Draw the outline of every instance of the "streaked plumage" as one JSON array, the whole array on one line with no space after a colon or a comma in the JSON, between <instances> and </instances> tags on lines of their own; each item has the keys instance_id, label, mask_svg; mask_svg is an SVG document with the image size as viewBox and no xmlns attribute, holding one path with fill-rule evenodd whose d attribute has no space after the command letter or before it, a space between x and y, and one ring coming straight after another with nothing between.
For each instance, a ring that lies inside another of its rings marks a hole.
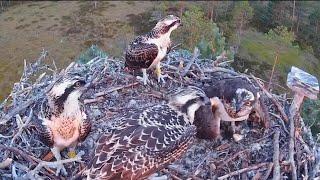
<instances>
[{"instance_id":1,"label":"streaked plumage","mask_svg":"<svg viewBox=\"0 0 320 180\"><path fill-rule=\"evenodd\" d=\"M135 40L131 42L126 50L125 59L125 66L131 69L142 69L143 73L143 81L146 85L147 79L146 69L156 67L157 72L158 80L162 79L160 67L160 62L166 55L169 52L171 44L170 37L171 32L179 26L181 25L181 20L177 16L169 15L159 21L153 29L148 33L144 35L138 36Z\"/></svg>"},{"instance_id":2,"label":"streaked plumage","mask_svg":"<svg viewBox=\"0 0 320 180\"><path fill-rule=\"evenodd\" d=\"M78 142L84 141L91 129L91 122L87 118L79 99L83 92L85 83L84 79L78 76L71 77L65 78L57 82L47 94L47 103L45 103L45 117L39 117L43 120L38 121L37 127L40 140L45 144L50 147L53 153L57 160L61 159L60 151L68 147L75 148ZM59 174L60 169L64 170L61 166L57 171Z\"/></svg>"},{"instance_id":3,"label":"streaked plumage","mask_svg":"<svg viewBox=\"0 0 320 180\"><path fill-rule=\"evenodd\" d=\"M216 97L220 99L224 106L230 117L235 118L239 118L244 119L248 118L250 114L254 111L258 112L261 117L266 117L266 119L261 119L265 126L269 125L267 121L269 114L264 112L268 112L265 106L260 97L260 91L258 87L249 79L245 77L228 75L227 77L221 76L217 76L209 80L205 80L205 85L202 87L206 94L209 98ZM236 123L232 122L232 129L235 133L235 124ZM224 121L223 117L221 120Z\"/></svg>"},{"instance_id":4,"label":"streaked plumage","mask_svg":"<svg viewBox=\"0 0 320 180\"><path fill-rule=\"evenodd\" d=\"M164 167L169 163L179 158L188 148L193 142L196 132L196 128L193 124L195 111L199 110L199 107L206 106L210 109L210 102L203 92L198 89L189 87L187 89L180 91L172 96L168 104L156 105L134 112L130 112L122 117L111 122L106 131L97 142L94 157L89 166L88 178L95 179L141 179L145 178Z\"/></svg>"},{"instance_id":5,"label":"streaked plumage","mask_svg":"<svg viewBox=\"0 0 320 180\"><path fill-rule=\"evenodd\" d=\"M208 97L210 98L214 97L218 97L223 103L230 116L234 118L244 116L249 114L252 110L254 105L259 97L259 90L255 88L251 83L250 85L246 79L235 78L229 79L221 79L213 83L203 87L203 89Z\"/></svg>"}]
</instances>

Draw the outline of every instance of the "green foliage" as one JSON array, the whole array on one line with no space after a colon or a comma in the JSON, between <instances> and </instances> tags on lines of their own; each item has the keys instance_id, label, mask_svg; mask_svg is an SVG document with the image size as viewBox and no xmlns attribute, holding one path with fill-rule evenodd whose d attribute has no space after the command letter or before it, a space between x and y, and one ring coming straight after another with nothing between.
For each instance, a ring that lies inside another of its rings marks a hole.
<instances>
[{"instance_id":1,"label":"green foliage","mask_svg":"<svg viewBox=\"0 0 320 180\"><path fill-rule=\"evenodd\" d=\"M320 6L319 2L315 1L295 1L295 7L293 1L259 1L255 2L250 2L250 3L254 9L254 16L252 21L252 25L260 31L265 32L270 31L268 30L277 26L284 26L289 28L295 33L297 42L298 42L300 47L312 46L314 52L316 57L320 59L320 43L318 43L320 40ZM293 9L295 9L295 14L293 19Z\"/></svg>"},{"instance_id":2,"label":"green foliage","mask_svg":"<svg viewBox=\"0 0 320 180\"><path fill-rule=\"evenodd\" d=\"M192 51L194 47L198 47L201 53L202 57L211 58L215 56L220 54L224 49L226 44L225 39L222 34L219 30L217 24L205 18L204 12L197 6L190 6L188 10L183 14L182 19L184 25L181 29L180 36L178 39L183 39L184 41L183 43L184 47Z\"/></svg>"},{"instance_id":3,"label":"green foliage","mask_svg":"<svg viewBox=\"0 0 320 180\"><path fill-rule=\"evenodd\" d=\"M278 26L274 29L270 29L268 33L266 33L266 36L268 39L278 41L278 40L286 44L287 45L292 46L292 44L295 40L295 37L293 32L289 31L288 32L288 28L284 26Z\"/></svg>"},{"instance_id":4,"label":"green foliage","mask_svg":"<svg viewBox=\"0 0 320 180\"><path fill-rule=\"evenodd\" d=\"M99 56L100 57L104 58L108 56L107 55L106 52L105 52L96 45L93 45L89 48L77 58L76 62L83 64L85 64L91 60L92 59Z\"/></svg>"},{"instance_id":5,"label":"green foliage","mask_svg":"<svg viewBox=\"0 0 320 180\"><path fill-rule=\"evenodd\" d=\"M282 77L286 77L289 68L293 65L301 68L310 73L316 75L319 79L320 75L319 68L320 70L320 64L319 60L314 57L315 56L299 49L287 45L281 41L276 41L272 39L268 39L264 34L256 32L251 31L247 31L242 37L240 46L239 51L237 56L242 59L246 60L246 65L252 62L266 63L270 65L273 65L276 52L279 51L279 59L276 68L280 72ZM271 69L260 69L260 71L264 73L265 71ZM267 77L261 77L264 78L269 78Z\"/></svg>"},{"instance_id":6,"label":"green foliage","mask_svg":"<svg viewBox=\"0 0 320 180\"><path fill-rule=\"evenodd\" d=\"M253 9L250 5L248 1L237 1L235 4L235 6L232 12L233 18L233 20L235 27L236 28L241 31L244 27L245 28L248 23L249 23L253 16Z\"/></svg>"},{"instance_id":7,"label":"green foliage","mask_svg":"<svg viewBox=\"0 0 320 180\"><path fill-rule=\"evenodd\" d=\"M303 118L307 125L311 127L311 129L315 135L315 133L320 133L320 99L316 100L312 100L308 99L304 102L302 109L302 113L301 113Z\"/></svg>"},{"instance_id":8,"label":"green foliage","mask_svg":"<svg viewBox=\"0 0 320 180\"><path fill-rule=\"evenodd\" d=\"M168 9L170 4L169 3L171 2L165 1L163 2L161 2L159 6L155 6L155 10L158 10L161 14L161 15L163 18L166 14L167 9Z\"/></svg>"},{"instance_id":9,"label":"green foliage","mask_svg":"<svg viewBox=\"0 0 320 180\"><path fill-rule=\"evenodd\" d=\"M272 19L273 7L273 3L268 2L262 3L260 2L262 1L254 1L251 3L254 10L254 15L252 19L252 21L253 25L263 32L266 32L274 26Z\"/></svg>"}]
</instances>

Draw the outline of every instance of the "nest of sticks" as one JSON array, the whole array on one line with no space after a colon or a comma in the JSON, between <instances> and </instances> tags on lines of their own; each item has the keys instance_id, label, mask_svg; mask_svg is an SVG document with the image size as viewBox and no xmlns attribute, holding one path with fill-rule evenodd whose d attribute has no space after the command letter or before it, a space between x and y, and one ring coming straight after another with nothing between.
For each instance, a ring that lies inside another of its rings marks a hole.
<instances>
[{"instance_id":1,"label":"nest of sticks","mask_svg":"<svg viewBox=\"0 0 320 180\"><path fill-rule=\"evenodd\" d=\"M0 175L2 179L28 179L39 178L62 179L79 178L89 160L95 146L95 142L104 130L108 121L111 121L130 109L141 108L155 104L166 102L165 95L177 88L189 85L201 86L205 79L242 78L247 78L260 90L264 97L263 102L270 116L267 120L269 124L267 128L256 122L257 116L251 115L247 122L240 122L241 138L236 139L228 134L228 130L222 131L222 140L218 141L198 139L183 157L151 176L152 179L189 179L283 179L287 178L291 179L293 174L300 179L312 179L319 176L319 163L320 156L319 147L314 141L309 128L305 126L302 119L295 120L295 123L289 123L288 110L291 100L284 94L280 95L272 94L265 89L262 80L252 75L237 73L229 68L216 67L227 64L204 60L199 58L199 53L195 50L193 55L187 57L176 51L171 52L163 63L163 73L169 75L165 84L158 84L155 78L150 78L151 83L146 86L137 81L135 75L124 71L124 62L118 59L97 56L85 64L77 63L72 63L65 69L58 71L53 60L46 51L42 52L40 57L33 63L24 62L24 70L19 82L15 83L11 93L0 105ZM71 159L66 159L66 151L62 151L63 160L62 161L68 172L68 177L57 177L54 172L55 162L45 157L51 150L38 140L33 120L42 112L41 105L45 98L46 93L52 86L54 82L67 73L85 74L90 84L90 88L81 98L86 108L86 112L93 124L92 130L87 139L77 147L78 156ZM288 156L293 153L294 159ZM225 122L224 126L231 126ZM294 137L289 135L293 133Z\"/></svg>"}]
</instances>

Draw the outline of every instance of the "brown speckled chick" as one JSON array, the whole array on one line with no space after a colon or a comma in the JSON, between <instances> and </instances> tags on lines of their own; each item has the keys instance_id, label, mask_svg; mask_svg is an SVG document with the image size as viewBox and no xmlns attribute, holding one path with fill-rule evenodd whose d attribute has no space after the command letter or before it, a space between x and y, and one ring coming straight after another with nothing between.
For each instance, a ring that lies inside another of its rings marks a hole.
<instances>
[{"instance_id":1,"label":"brown speckled chick","mask_svg":"<svg viewBox=\"0 0 320 180\"><path fill-rule=\"evenodd\" d=\"M169 98L169 103L152 106L130 113L124 114L121 118L110 122L107 130L100 138L97 143L93 159L88 168L88 179L141 179L146 178L182 156L194 141L197 128L193 125L195 112L202 106L206 106L210 109L210 101L206 96L202 90L195 87L189 87L178 92ZM208 113L212 113L209 109Z\"/></svg>"},{"instance_id":2,"label":"brown speckled chick","mask_svg":"<svg viewBox=\"0 0 320 180\"><path fill-rule=\"evenodd\" d=\"M48 93L47 96L48 102L46 108L45 117L41 118L43 122L39 122L37 126L39 136L41 141L45 144L49 146L57 161L61 160L60 151L67 147L71 148L73 153L70 153L69 156L75 156L74 150L77 144L85 140L91 129L91 123L87 118L79 99L85 89L85 80L77 75L72 77L64 78L57 82ZM56 174L58 175L62 169L65 175L67 174L65 169L62 165L57 168Z\"/></svg>"}]
</instances>

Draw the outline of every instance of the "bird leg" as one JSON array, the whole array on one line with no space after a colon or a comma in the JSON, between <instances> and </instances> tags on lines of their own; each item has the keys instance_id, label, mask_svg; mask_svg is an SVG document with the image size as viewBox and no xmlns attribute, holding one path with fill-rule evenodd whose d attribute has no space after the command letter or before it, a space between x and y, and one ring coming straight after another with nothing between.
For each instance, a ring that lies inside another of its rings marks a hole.
<instances>
[{"instance_id":1,"label":"bird leg","mask_svg":"<svg viewBox=\"0 0 320 180\"><path fill-rule=\"evenodd\" d=\"M161 69L160 62L158 62L156 66L156 74L158 79L158 83L159 83L161 79L162 83L165 83L164 77L167 77L161 74Z\"/></svg>"},{"instance_id":2,"label":"bird leg","mask_svg":"<svg viewBox=\"0 0 320 180\"><path fill-rule=\"evenodd\" d=\"M58 166L57 164L56 176L59 176L61 170L62 170L62 174L65 176L67 176L67 172L64 166L62 165L64 164L59 164ZM55 157L57 161L61 161L61 156L60 151L57 147L53 147L52 149L51 147L51 150Z\"/></svg>"},{"instance_id":3,"label":"bird leg","mask_svg":"<svg viewBox=\"0 0 320 180\"><path fill-rule=\"evenodd\" d=\"M231 127L233 135L236 131L236 125L234 121L232 122L231 123Z\"/></svg>"},{"instance_id":4,"label":"bird leg","mask_svg":"<svg viewBox=\"0 0 320 180\"><path fill-rule=\"evenodd\" d=\"M148 81L147 69L142 69L143 75L143 77L137 76L137 80L138 79L142 81L145 86L149 80Z\"/></svg>"}]
</instances>

